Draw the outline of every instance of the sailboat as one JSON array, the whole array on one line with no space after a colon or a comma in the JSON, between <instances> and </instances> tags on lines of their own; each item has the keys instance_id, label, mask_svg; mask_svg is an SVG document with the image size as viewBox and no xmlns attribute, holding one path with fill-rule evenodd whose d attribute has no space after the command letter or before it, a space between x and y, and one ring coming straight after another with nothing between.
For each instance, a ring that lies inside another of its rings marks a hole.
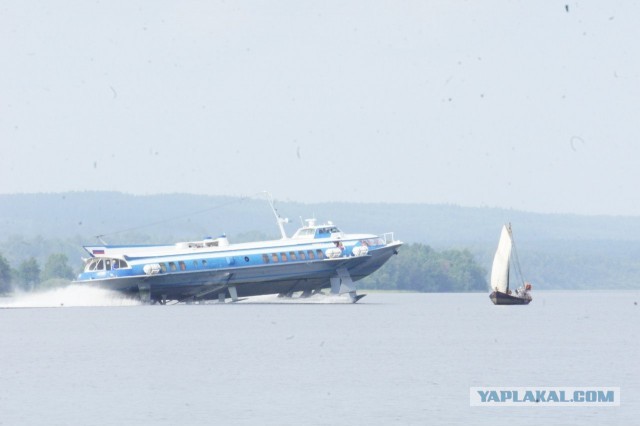
<instances>
[{"instance_id":1,"label":"sailboat","mask_svg":"<svg viewBox=\"0 0 640 426\"><path fill-rule=\"evenodd\" d=\"M510 223L503 225L497 250L495 254L492 268L490 284L493 291L490 295L491 301L496 305L525 305L530 303L532 298L529 292L532 289L531 284L524 282L514 245L512 232ZM518 288L513 293L510 289L510 266L513 266L517 272L522 282L522 286Z\"/></svg>"}]
</instances>

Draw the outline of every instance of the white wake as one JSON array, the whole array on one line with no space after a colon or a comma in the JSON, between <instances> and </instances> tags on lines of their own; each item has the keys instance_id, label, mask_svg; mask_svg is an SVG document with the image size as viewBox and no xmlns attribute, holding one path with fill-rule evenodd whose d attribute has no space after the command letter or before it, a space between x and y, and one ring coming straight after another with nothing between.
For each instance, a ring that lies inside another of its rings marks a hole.
<instances>
[{"instance_id":1,"label":"white wake","mask_svg":"<svg viewBox=\"0 0 640 426\"><path fill-rule=\"evenodd\" d=\"M58 307L79 307L102 306L131 306L140 305L141 303L138 299L134 299L120 293L104 289L79 285L69 285L69 286L48 290L31 292L15 293L10 297L0 299L0 308L36 308L45 307L49 308Z\"/></svg>"},{"instance_id":2,"label":"white wake","mask_svg":"<svg viewBox=\"0 0 640 426\"><path fill-rule=\"evenodd\" d=\"M253 296L249 297L237 303L250 303L281 304L329 304L352 303L349 295L347 294L338 295L334 294L314 294L308 297L300 297L296 295L293 297L280 297L274 294L275 295Z\"/></svg>"}]
</instances>

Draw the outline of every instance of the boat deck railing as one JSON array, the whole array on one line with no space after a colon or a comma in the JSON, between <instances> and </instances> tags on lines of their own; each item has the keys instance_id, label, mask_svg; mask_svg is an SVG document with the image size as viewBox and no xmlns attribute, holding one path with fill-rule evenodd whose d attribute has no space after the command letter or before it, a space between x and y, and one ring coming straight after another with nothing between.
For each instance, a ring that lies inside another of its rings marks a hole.
<instances>
[{"instance_id":1,"label":"boat deck railing","mask_svg":"<svg viewBox=\"0 0 640 426\"><path fill-rule=\"evenodd\" d=\"M388 233L383 233L381 236L386 244L389 244L396 241L394 237L394 233L392 232L386 232Z\"/></svg>"}]
</instances>

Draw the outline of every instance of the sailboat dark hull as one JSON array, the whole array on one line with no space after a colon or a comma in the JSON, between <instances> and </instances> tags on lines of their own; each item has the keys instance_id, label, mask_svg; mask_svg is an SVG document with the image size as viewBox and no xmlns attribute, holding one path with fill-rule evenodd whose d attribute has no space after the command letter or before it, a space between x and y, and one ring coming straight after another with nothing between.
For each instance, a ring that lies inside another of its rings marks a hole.
<instances>
[{"instance_id":1,"label":"sailboat dark hull","mask_svg":"<svg viewBox=\"0 0 640 426\"><path fill-rule=\"evenodd\" d=\"M531 298L526 298L513 296L502 292L495 291L490 294L490 298L494 305L526 305L531 302Z\"/></svg>"}]
</instances>

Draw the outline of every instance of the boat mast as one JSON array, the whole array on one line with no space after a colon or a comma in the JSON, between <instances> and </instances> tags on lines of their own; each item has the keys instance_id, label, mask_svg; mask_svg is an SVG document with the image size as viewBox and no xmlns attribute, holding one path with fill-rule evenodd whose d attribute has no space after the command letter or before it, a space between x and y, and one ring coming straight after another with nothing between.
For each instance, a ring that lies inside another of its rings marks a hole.
<instances>
[{"instance_id":1,"label":"boat mast","mask_svg":"<svg viewBox=\"0 0 640 426\"><path fill-rule=\"evenodd\" d=\"M510 265L511 261L509 261L509 263L507 267L507 271L506 288L506 294L509 294L510 275Z\"/></svg>"},{"instance_id":2,"label":"boat mast","mask_svg":"<svg viewBox=\"0 0 640 426\"><path fill-rule=\"evenodd\" d=\"M290 219L286 218L282 218L278 213L277 210L274 205L272 196L271 195L268 191L263 191L266 195L270 206L275 217L276 217L277 223L283 240L288 238L285 231L284 227L284 223L288 223Z\"/></svg>"},{"instance_id":3,"label":"boat mast","mask_svg":"<svg viewBox=\"0 0 640 426\"><path fill-rule=\"evenodd\" d=\"M511 256L513 248L513 239L511 227L511 223L508 223L506 226L511 244L509 259L507 266L507 279L506 294L509 294L510 274L510 268L512 261L512 256Z\"/></svg>"},{"instance_id":4,"label":"boat mast","mask_svg":"<svg viewBox=\"0 0 640 426\"><path fill-rule=\"evenodd\" d=\"M514 268L519 278L522 282L523 287L525 282L525 281L522 273L518 256L515 243L513 239L513 237L511 233L511 227L509 223L509 230L512 243L512 248L514 263Z\"/></svg>"}]
</instances>

